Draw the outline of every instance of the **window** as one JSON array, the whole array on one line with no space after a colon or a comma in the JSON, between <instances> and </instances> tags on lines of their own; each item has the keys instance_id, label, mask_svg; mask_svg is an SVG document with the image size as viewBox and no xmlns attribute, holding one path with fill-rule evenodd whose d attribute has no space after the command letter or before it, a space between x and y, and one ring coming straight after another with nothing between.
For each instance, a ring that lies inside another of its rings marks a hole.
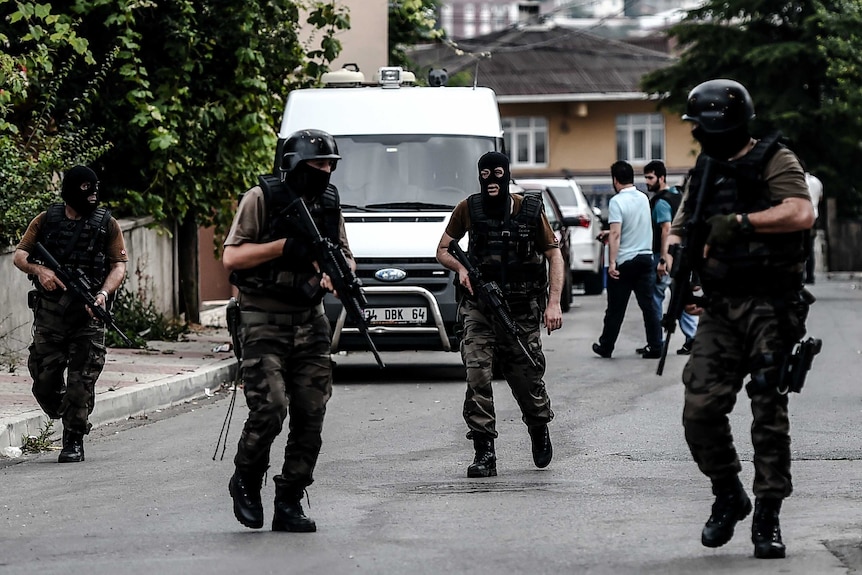
<instances>
[{"instance_id":1,"label":"window","mask_svg":"<svg viewBox=\"0 0 862 575\"><path fill-rule=\"evenodd\" d=\"M617 144L617 159L632 162L647 162L651 160L664 158L664 117L660 114L632 114L617 116L616 124Z\"/></svg>"},{"instance_id":2,"label":"window","mask_svg":"<svg viewBox=\"0 0 862 575\"><path fill-rule=\"evenodd\" d=\"M463 20L462 27L465 37L470 38L476 36L476 12L475 7L471 2L463 5Z\"/></svg>"},{"instance_id":3,"label":"window","mask_svg":"<svg viewBox=\"0 0 862 575\"><path fill-rule=\"evenodd\" d=\"M548 159L548 126L546 118L540 117L512 117L502 119L505 145L512 167L543 167L547 165Z\"/></svg>"}]
</instances>

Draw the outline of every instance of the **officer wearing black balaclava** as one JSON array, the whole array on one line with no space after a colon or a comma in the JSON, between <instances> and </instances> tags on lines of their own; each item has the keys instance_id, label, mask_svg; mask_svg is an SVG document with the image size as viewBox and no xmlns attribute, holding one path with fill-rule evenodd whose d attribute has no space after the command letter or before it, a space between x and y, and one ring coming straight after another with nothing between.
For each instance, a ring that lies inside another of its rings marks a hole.
<instances>
[{"instance_id":1,"label":"officer wearing black balaclava","mask_svg":"<svg viewBox=\"0 0 862 575\"><path fill-rule=\"evenodd\" d=\"M285 142L283 150L282 179L290 188L310 199L316 199L323 194L329 184L331 172L315 167L308 162L315 161L329 161L332 171L341 157L338 153L337 145L333 137L329 134L320 130L307 129L298 131L291 135Z\"/></svg>"},{"instance_id":2,"label":"officer wearing black balaclava","mask_svg":"<svg viewBox=\"0 0 862 575\"><path fill-rule=\"evenodd\" d=\"M240 315L239 347L242 351L241 376L249 410L234 460L235 472L228 483L235 517L244 526L257 529L264 525L264 511L261 497L262 483L269 467L271 446L282 429L289 431L280 473L270 477L275 486L272 531L316 532L316 521L306 516L300 500L311 482L322 443L321 434L328 401L332 392L331 328L323 307L324 288L331 289L327 276L318 272L308 230L292 222L297 212L293 202L304 204L320 233L341 250L349 265L352 259L336 187L330 183L330 175L341 158L333 135L313 128L293 132L284 142L278 158L277 175L260 176L260 184L244 193L226 241L222 260L237 290Z\"/></svg>"},{"instance_id":3,"label":"officer wearing black balaclava","mask_svg":"<svg viewBox=\"0 0 862 575\"><path fill-rule=\"evenodd\" d=\"M510 202L509 191L509 182L511 178L509 167L509 158L500 152L492 151L481 156L478 162L480 188L485 209L490 216L503 219Z\"/></svg>"},{"instance_id":4,"label":"officer wearing black balaclava","mask_svg":"<svg viewBox=\"0 0 862 575\"><path fill-rule=\"evenodd\" d=\"M94 317L94 307L107 308L112 296L125 279L128 257L121 227L108 208L98 205L98 177L94 171L82 164L65 171L61 187L62 202L53 202L30 222L15 251L14 265L32 280L34 288L28 295L28 303L33 312L33 341L29 348L28 368L33 381L31 392L48 418L63 420L62 448L56 460L60 463L85 462L84 441L92 426L89 420L96 403L95 385L105 365L105 324ZM80 292L67 284L69 278L46 264L45 251L56 259L69 276L79 281Z\"/></svg>"},{"instance_id":5,"label":"officer wearing black balaclava","mask_svg":"<svg viewBox=\"0 0 862 575\"><path fill-rule=\"evenodd\" d=\"M99 205L98 191L98 177L94 171L86 166L79 165L72 168L65 173L62 184L61 196L65 203L83 217L88 217Z\"/></svg>"}]
</instances>

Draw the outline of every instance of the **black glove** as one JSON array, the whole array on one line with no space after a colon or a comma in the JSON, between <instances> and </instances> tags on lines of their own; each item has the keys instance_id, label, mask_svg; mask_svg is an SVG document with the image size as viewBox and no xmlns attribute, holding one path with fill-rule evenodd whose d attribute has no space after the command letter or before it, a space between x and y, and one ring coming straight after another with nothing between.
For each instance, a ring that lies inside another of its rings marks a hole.
<instances>
[{"instance_id":1,"label":"black glove","mask_svg":"<svg viewBox=\"0 0 862 575\"><path fill-rule=\"evenodd\" d=\"M282 256L287 259L295 260L300 259L308 259L309 255L309 251L305 242L292 238L286 238L282 253Z\"/></svg>"},{"instance_id":2,"label":"black glove","mask_svg":"<svg viewBox=\"0 0 862 575\"><path fill-rule=\"evenodd\" d=\"M742 225L738 222L736 214L727 214L725 215L715 215L709 218L707 222L710 226L710 231L705 244L712 246L729 244L742 235Z\"/></svg>"}]
</instances>

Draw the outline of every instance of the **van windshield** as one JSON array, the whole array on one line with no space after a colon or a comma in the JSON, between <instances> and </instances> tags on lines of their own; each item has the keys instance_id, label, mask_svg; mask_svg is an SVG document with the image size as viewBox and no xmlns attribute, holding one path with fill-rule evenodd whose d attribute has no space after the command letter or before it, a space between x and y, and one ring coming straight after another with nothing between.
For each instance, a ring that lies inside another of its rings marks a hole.
<instances>
[{"instance_id":1,"label":"van windshield","mask_svg":"<svg viewBox=\"0 0 862 575\"><path fill-rule=\"evenodd\" d=\"M482 154L495 149L495 138L463 136L374 135L370 136L336 136L339 152L342 157L332 175L331 182L338 187L341 202L346 212L352 209L381 211L392 210L452 209L461 200L478 191L478 176L477 161Z\"/></svg>"}]
</instances>

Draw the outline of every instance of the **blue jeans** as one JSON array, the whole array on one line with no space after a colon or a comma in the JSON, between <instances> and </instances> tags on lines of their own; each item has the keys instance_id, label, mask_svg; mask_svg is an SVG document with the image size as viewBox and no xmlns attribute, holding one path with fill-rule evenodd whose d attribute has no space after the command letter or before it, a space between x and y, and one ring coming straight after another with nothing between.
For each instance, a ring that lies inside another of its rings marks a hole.
<instances>
[{"instance_id":1,"label":"blue jeans","mask_svg":"<svg viewBox=\"0 0 862 575\"><path fill-rule=\"evenodd\" d=\"M666 290L670 287L671 279L669 275L666 275L661 278L656 280L654 295L653 294L660 321L663 315L663 303L665 298ZM679 319L679 323L680 329L687 341L693 340L698 323L698 318L683 311ZM653 254L653 260L654 266L658 266L659 255Z\"/></svg>"}]
</instances>

